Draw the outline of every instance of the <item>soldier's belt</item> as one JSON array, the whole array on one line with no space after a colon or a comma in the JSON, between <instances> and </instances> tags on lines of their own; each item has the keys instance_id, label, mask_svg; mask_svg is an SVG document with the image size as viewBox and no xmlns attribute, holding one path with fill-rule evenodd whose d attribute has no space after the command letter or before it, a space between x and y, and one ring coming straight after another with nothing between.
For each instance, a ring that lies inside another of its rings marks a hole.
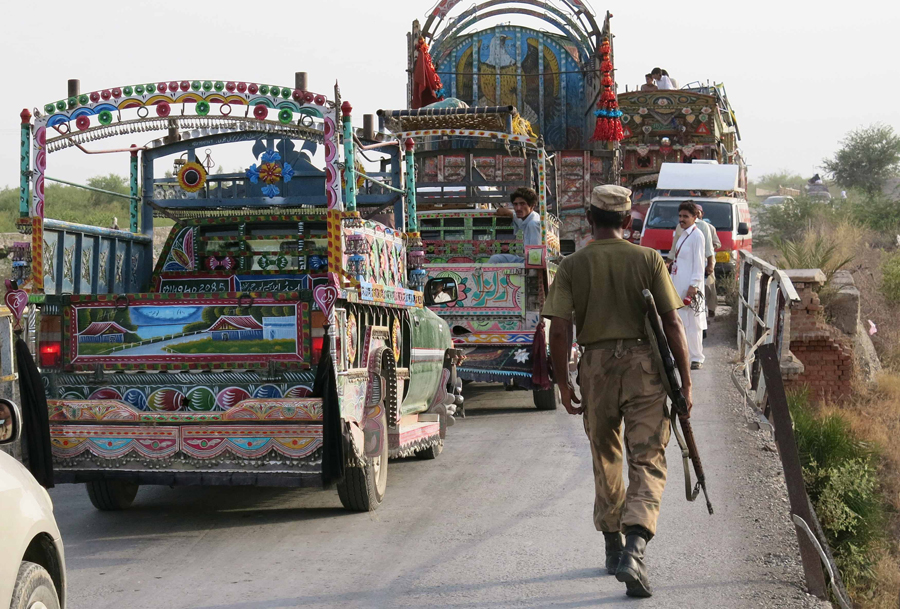
<instances>
[{"instance_id":1,"label":"soldier's belt","mask_svg":"<svg viewBox=\"0 0 900 609\"><path fill-rule=\"evenodd\" d=\"M611 339L588 344L582 346L585 351L589 350L604 349L615 350L618 348L623 349L627 349L638 346L649 345L648 339L644 338L636 338L634 339Z\"/></svg>"}]
</instances>

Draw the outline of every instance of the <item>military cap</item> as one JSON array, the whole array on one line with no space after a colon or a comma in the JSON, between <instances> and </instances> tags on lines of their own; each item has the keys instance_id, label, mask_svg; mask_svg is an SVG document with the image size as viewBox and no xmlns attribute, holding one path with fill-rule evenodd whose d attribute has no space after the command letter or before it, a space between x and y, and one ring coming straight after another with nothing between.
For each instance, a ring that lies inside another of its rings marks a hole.
<instances>
[{"instance_id":1,"label":"military cap","mask_svg":"<svg viewBox=\"0 0 900 609\"><path fill-rule=\"evenodd\" d=\"M631 206L631 198L632 190L618 185L607 184L595 187L592 192L590 202L592 206L602 210L614 212L624 212L630 210Z\"/></svg>"}]
</instances>

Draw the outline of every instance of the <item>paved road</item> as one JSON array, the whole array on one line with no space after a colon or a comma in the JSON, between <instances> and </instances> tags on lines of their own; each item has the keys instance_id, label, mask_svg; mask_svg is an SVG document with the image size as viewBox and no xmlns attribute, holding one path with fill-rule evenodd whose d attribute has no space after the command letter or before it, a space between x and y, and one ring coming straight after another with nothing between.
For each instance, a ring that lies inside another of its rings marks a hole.
<instances>
[{"instance_id":1,"label":"paved road","mask_svg":"<svg viewBox=\"0 0 900 609\"><path fill-rule=\"evenodd\" d=\"M602 538L591 523L592 487L588 449L579 418L560 412L536 412L526 392L504 392L495 386L475 386L467 402L469 416L451 429L445 451L435 462L404 460L390 463L387 502L374 514L344 513L335 492L230 488L141 488L134 508L124 513L95 512L81 486L62 486L51 491L67 550L71 608L143 608L262 609L296 607L520 607L524 608L617 606L664 607L799 607L816 605L801 591L801 571L776 456L760 431L752 431L727 377L732 328L716 321L708 343L711 364L697 374L694 424L707 466L716 513L710 518L702 505L685 502L680 460L673 441L669 449L670 475L657 537L648 548L656 594L651 600L627 600L622 585L598 570L603 560Z\"/></svg>"},{"instance_id":2,"label":"paved road","mask_svg":"<svg viewBox=\"0 0 900 609\"><path fill-rule=\"evenodd\" d=\"M200 340L205 337L198 335L201 333L197 333L166 340L142 345L125 350L115 352L110 355L125 355L129 356L148 355L152 355L169 354L164 348L165 347L185 342Z\"/></svg>"}]
</instances>

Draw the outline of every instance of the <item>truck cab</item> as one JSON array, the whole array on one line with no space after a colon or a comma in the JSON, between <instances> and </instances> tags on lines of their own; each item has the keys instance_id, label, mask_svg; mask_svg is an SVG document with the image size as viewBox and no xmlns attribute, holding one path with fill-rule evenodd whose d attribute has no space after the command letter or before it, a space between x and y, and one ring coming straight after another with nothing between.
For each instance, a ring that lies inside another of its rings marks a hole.
<instances>
[{"instance_id":1,"label":"truck cab","mask_svg":"<svg viewBox=\"0 0 900 609\"><path fill-rule=\"evenodd\" d=\"M127 508L141 484L319 486L336 482L341 503L350 510L374 510L384 499L389 458L405 456L437 457L460 398L456 372L457 353L445 322L423 306L424 272L406 248L420 239L407 220L415 215L415 182L403 177L414 165L414 147L389 137L353 129L350 104L307 91L301 82L291 89L243 82L189 81L104 89L54 105L22 129L35 145L33 196L42 198L46 154L68 145L62 125L72 124L92 142L126 130L169 132L132 153L132 232L55 222L43 217L43 200L23 211L23 221L32 230L31 273L13 288L38 306L37 358L47 393L56 482L85 483L94 506L104 510ZM247 169L234 173L210 173L202 151L243 142ZM175 222L155 263L149 243L155 214ZM366 145L381 159L380 171L366 172L355 156ZM388 225L369 217L387 208L391 211ZM105 100L112 97L122 117L118 123ZM242 105L246 115L238 120L230 113ZM324 148L324 167L315 159L318 147ZM158 175L174 164L173 176ZM159 120L177 111L178 119Z\"/></svg>"},{"instance_id":2,"label":"truck cab","mask_svg":"<svg viewBox=\"0 0 900 609\"><path fill-rule=\"evenodd\" d=\"M658 250L663 256L667 255L672 245L674 233L678 226L678 208L682 202L690 200L702 207L705 220L714 227L721 243L716 252L716 274L734 273L740 252L752 252L752 233L749 206L735 180L740 168L734 166L701 163L688 165L663 164L659 179L665 190L665 196L654 197L651 201L640 236L640 245Z\"/></svg>"}]
</instances>

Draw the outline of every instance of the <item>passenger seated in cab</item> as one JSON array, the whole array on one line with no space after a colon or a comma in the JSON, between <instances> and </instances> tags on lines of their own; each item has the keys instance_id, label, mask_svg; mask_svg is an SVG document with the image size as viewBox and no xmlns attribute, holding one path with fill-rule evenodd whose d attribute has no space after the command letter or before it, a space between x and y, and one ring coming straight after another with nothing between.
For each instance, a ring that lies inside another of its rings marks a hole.
<instances>
[{"instance_id":1,"label":"passenger seated in cab","mask_svg":"<svg viewBox=\"0 0 900 609\"><path fill-rule=\"evenodd\" d=\"M538 195L534 190L521 186L510 195L510 199L513 209L502 207L496 211L496 216L507 217L511 216L517 237L521 232L524 245L542 245L542 232L540 215L534 210L538 202ZM524 257L513 254L494 254L489 258L488 263L524 263Z\"/></svg>"}]
</instances>

